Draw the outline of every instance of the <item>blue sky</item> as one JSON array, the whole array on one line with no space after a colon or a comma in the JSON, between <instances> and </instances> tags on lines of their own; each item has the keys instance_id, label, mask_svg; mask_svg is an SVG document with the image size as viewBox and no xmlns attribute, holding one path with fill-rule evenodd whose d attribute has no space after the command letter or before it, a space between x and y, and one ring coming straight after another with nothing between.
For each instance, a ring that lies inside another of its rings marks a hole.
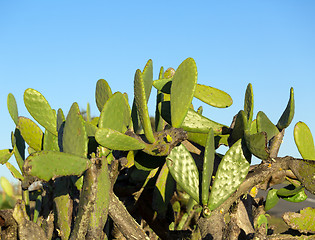
<instances>
[{"instance_id":1,"label":"blue sky","mask_svg":"<svg viewBox=\"0 0 315 240\"><path fill-rule=\"evenodd\" d=\"M10 134L15 128L6 108L7 93L13 93L17 101L20 115L29 117L23 103L23 94L26 88L33 88L41 92L55 109L62 108L66 113L73 102L77 102L81 108L85 108L88 101L91 105L92 115L97 115L98 111L94 101L95 86L98 79L102 78L107 80L113 91L128 92L130 104L133 97L133 79L136 69L142 69L149 58L153 60L155 77L157 77L160 66L177 68L180 63L188 57L195 58L198 70L198 82L218 88L230 94L234 102L229 109L214 109L194 100L195 107L204 106L204 115L216 121L230 125L233 116L243 107L244 95L247 84L253 83L255 106L254 114L262 110L276 124L286 106L291 86L295 90L296 113L291 125L288 129L279 156L289 155L299 157L293 138L293 125L299 121L304 121L315 135L314 89L315 85L315 2L311 0L307 1L280 0L248 1L75 1L0 1L0 113L1 117L0 132L0 149L11 148ZM150 115L154 115L155 90L149 104ZM5 176L14 181L4 166L0 166L0 176Z\"/></svg>"}]
</instances>

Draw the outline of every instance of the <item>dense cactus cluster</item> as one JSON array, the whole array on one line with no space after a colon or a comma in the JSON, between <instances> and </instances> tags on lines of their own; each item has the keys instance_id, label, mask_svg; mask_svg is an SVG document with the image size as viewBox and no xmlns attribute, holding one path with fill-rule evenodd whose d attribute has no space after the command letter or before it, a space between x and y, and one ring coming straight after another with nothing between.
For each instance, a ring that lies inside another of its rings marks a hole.
<instances>
[{"instance_id":1,"label":"dense cactus cluster","mask_svg":"<svg viewBox=\"0 0 315 240\"><path fill-rule=\"evenodd\" d=\"M302 122L297 123L294 129L294 139L303 159L281 158L277 156L285 129L291 124L294 114L294 93L291 87L289 101L277 124L273 124L261 110L253 120L254 101L252 85L248 85L245 95L244 108L237 113L230 126L216 122L202 115L202 108L195 110L191 103L194 97L213 107L226 108L232 104L232 98L224 91L197 83L197 66L191 57L182 62L178 68L161 69L157 80L153 80L153 62L149 60L143 70L137 70L134 77L134 101L130 108L127 94L119 92L113 93L107 81L101 79L96 83L95 100L100 113L99 117L91 118L88 104L84 119L77 103L73 103L66 117L61 109L54 110L42 94L35 89L27 89L24 94L24 103L33 120L19 115L14 95L9 94L7 100L8 109L16 127L11 137L12 149L0 150L0 164L6 164L13 176L21 181L22 198L17 201L12 211L3 215L2 236L11 234L14 239L118 239L117 230L127 239L161 238L166 239L188 238L193 239L223 239L234 235L248 239L267 236L264 212L275 206L280 198L294 203L306 200L305 188L315 195L315 154L313 138L306 124ZM314 221L314 209L308 208L298 215L286 215L286 222L296 222L289 225L307 235L315 232L313 224L305 226L301 222ZM250 219L247 224L236 222L235 210L245 205L244 196L251 201L250 206L255 206L255 213L248 213ZM153 128L147 105L153 85L157 91L155 119ZM281 189L272 189L272 176L278 173L291 184ZM257 201L252 193L255 188L270 188L265 201ZM261 165L250 168L252 154L262 160ZM230 148L224 155L215 152L221 144ZM18 170L7 161L13 154L17 162ZM8 228L6 224L11 223L9 219L15 219L15 228ZM24 151L28 145L28 154ZM39 186L34 190L35 182Z\"/></svg>"}]
</instances>

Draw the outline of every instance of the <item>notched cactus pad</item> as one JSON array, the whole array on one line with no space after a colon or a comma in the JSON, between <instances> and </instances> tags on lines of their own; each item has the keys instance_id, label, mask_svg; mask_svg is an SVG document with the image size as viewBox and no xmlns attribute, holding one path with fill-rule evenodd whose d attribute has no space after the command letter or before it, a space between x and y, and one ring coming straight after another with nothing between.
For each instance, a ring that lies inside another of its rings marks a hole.
<instances>
[{"instance_id":1,"label":"notched cactus pad","mask_svg":"<svg viewBox=\"0 0 315 240\"><path fill-rule=\"evenodd\" d=\"M313 137L311 132L307 125L303 122L299 122L295 125L294 130L294 139L300 153L303 158L304 159L311 160L315 160L315 150Z\"/></svg>"},{"instance_id":2,"label":"notched cactus pad","mask_svg":"<svg viewBox=\"0 0 315 240\"><path fill-rule=\"evenodd\" d=\"M175 147L167 157L166 162L172 176L175 180L195 201L199 202L199 173L197 167L193 158L189 152L184 146L185 145L180 144L179 146Z\"/></svg>"},{"instance_id":3,"label":"notched cactus pad","mask_svg":"<svg viewBox=\"0 0 315 240\"><path fill-rule=\"evenodd\" d=\"M283 218L286 223L290 226L290 228L297 230L303 233L315 233L315 209L310 207L308 207L301 210L300 209L300 213L289 212L284 214Z\"/></svg>"},{"instance_id":4,"label":"notched cactus pad","mask_svg":"<svg viewBox=\"0 0 315 240\"><path fill-rule=\"evenodd\" d=\"M247 150L242 141L242 139L240 139L229 149L222 159L219 165L215 178L211 191L208 203L209 210L213 210L220 206L225 200L229 198L232 193L234 193L239 186L244 180L248 172L250 164L247 159L248 155Z\"/></svg>"},{"instance_id":5,"label":"notched cactus pad","mask_svg":"<svg viewBox=\"0 0 315 240\"><path fill-rule=\"evenodd\" d=\"M221 108L225 108L231 106L233 102L231 97L230 96L230 95L223 91L209 86L198 84L197 84L194 96L200 100L214 107Z\"/></svg>"},{"instance_id":6,"label":"notched cactus pad","mask_svg":"<svg viewBox=\"0 0 315 240\"><path fill-rule=\"evenodd\" d=\"M55 135L57 135L56 118L56 116L54 112L45 98L41 93L33 89L29 88L24 93L24 102L27 109L33 118L42 126L49 131Z\"/></svg>"},{"instance_id":7,"label":"notched cactus pad","mask_svg":"<svg viewBox=\"0 0 315 240\"><path fill-rule=\"evenodd\" d=\"M196 87L197 83L197 69L195 61L191 58L188 58L182 62L176 71L173 77L171 89L171 115L172 127L179 128L182 124L192 101Z\"/></svg>"},{"instance_id":8,"label":"notched cactus pad","mask_svg":"<svg viewBox=\"0 0 315 240\"><path fill-rule=\"evenodd\" d=\"M86 169L90 167L91 163L87 158L80 157L75 155L61 152L47 151L39 151L41 152L36 152L29 155L25 162L23 169L25 173L30 175L35 176L45 181L49 181L50 179L62 176L81 175Z\"/></svg>"}]
</instances>

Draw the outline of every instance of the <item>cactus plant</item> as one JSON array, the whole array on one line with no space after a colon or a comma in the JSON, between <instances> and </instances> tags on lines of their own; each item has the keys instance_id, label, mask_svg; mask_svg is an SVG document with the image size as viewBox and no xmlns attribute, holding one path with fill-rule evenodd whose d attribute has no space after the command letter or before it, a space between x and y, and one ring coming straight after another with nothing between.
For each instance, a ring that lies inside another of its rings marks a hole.
<instances>
[{"instance_id":1,"label":"cactus plant","mask_svg":"<svg viewBox=\"0 0 315 240\"><path fill-rule=\"evenodd\" d=\"M91 119L89 102L85 113L77 103L73 103L68 113L64 114L62 109L54 110L43 95L36 90L29 88L24 92L24 103L33 119L20 116L14 96L9 94L7 100L8 111L16 126L11 135L12 149L0 150L0 163L5 164L15 178L21 180L22 199L15 202L19 197L11 198L10 187L5 189L6 193L1 196L5 207L15 207L10 211L0 211L2 238L9 230L18 239L120 239L119 231L128 239L155 239L157 234L161 239L199 239L206 238L221 239L230 238L229 233L238 238L242 238L244 233L266 238L268 224L265 212L275 206L280 198L292 202L301 202L307 198L305 190L315 193L315 151L312 135L306 124L299 122L294 129L294 139L303 159L277 156L285 128L291 123L294 115L294 95L291 87L288 105L275 126L263 111L259 111L254 119L254 98L252 85L248 84L245 92L244 105L234 118L230 126L215 121L204 115L203 106L195 110L191 100L196 98L213 107L224 108L233 104L230 95L218 89L198 83L196 62L191 57L181 63L177 69L160 67L157 80L153 80L153 61L149 60L142 71L138 69L134 77L134 99L131 110L127 94L119 92L113 93L107 81L100 79L96 83L95 99L100 115ZM252 202L253 189L272 187L274 178L279 181L288 180L293 184L281 189L269 189L266 201ZM312 219L313 212L301 211L302 218L292 225L302 232L313 233L305 222ZM150 118L148 104L152 86L157 89L155 119ZM252 154L261 159L261 163L250 168ZM14 154L18 168L7 161ZM223 154L219 148L222 144L229 149ZM246 206L250 211L238 212ZM28 153L24 150L29 144Z\"/></svg>"}]
</instances>

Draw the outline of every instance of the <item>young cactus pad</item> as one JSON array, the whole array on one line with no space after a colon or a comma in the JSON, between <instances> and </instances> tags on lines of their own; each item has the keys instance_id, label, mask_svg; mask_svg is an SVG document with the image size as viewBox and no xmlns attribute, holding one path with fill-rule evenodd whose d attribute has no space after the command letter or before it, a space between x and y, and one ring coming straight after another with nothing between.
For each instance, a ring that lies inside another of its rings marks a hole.
<instances>
[{"instance_id":1,"label":"young cactus pad","mask_svg":"<svg viewBox=\"0 0 315 240\"><path fill-rule=\"evenodd\" d=\"M230 95L223 91L209 86L198 84L197 84L194 96L200 100L214 107L221 108L225 108L231 106L233 102L231 97L230 96Z\"/></svg>"},{"instance_id":2,"label":"young cactus pad","mask_svg":"<svg viewBox=\"0 0 315 240\"><path fill-rule=\"evenodd\" d=\"M17 104L15 98L13 94L9 93L7 97L7 105L9 113L12 119L17 126L18 123L18 111Z\"/></svg>"}]
</instances>

